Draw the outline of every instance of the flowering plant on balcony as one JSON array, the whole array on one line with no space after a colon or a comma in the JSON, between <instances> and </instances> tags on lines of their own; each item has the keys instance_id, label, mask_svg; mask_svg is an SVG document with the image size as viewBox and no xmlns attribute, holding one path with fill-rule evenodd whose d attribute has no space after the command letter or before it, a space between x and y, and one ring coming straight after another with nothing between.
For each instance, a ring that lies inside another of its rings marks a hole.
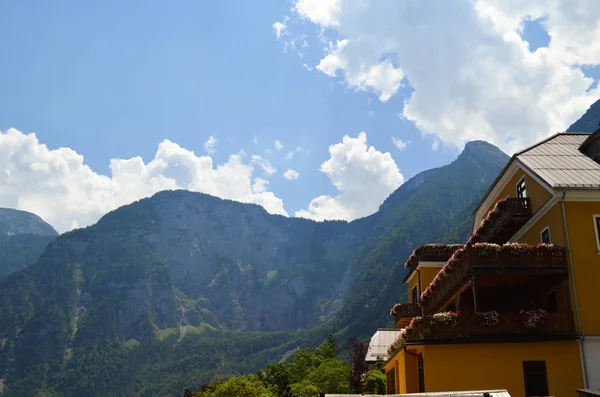
<instances>
[{"instance_id":1,"label":"flowering plant on balcony","mask_svg":"<svg viewBox=\"0 0 600 397\"><path fill-rule=\"evenodd\" d=\"M396 339L390 346L388 349L388 354L391 355L397 350L401 348L405 343L408 339L416 330L422 323L423 320L422 317L417 316L412 319L409 325L401 330L399 335Z\"/></svg>"},{"instance_id":2,"label":"flowering plant on balcony","mask_svg":"<svg viewBox=\"0 0 600 397\"><path fill-rule=\"evenodd\" d=\"M536 248L537 249L541 251L552 252L559 252L563 250L563 248L562 246L550 244L541 243L537 245Z\"/></svg>"},{"instance_id":3,"label":"flowering plant on balcony","mask_svg":"<svg viewBox=\"0 0 600 397\"><path fill-rule=\"evenodd\" d=\"M423 251L430 248L437 248L446 252L450 255L452 253L459 248L463 246L462 244L441 244L437 243L435 244L426 244L422 246L415 248L405 263L405 268L409 269L417 266L419 261L419 256L422 255Z\"/></svg>"},{"instance_id":4,"label":"flowering plant on balcony","mask_svg":"<svg viewBox=\"0 0 600 397\"><path fill-rule=\"evenodd\" d=\"M513 243L507 243L502 246L509 250L512 254L517 255L529 253L533 252L532 251L533 246L528 244L515 242L511 242Z\"/></svg>"},{"instance_id":5,"label":"flowering plant on balcony","mask_svg":"<svg viewBox=\"0 0 600 397\"><path fill-rule=\"evenodd\" d=\"M508 196L496 202L494 206L486 215L482 220L478 228L473 233L467 241L465 245L470 246L478 242L481 235L481 231L492 223L494 218L499 215L502 208L504 204L508 200Z\"/></svg>"},{"instance_id":6,"label":"flowering plant on balcony","mask_svg":"<svg viewBox=\"0 0 600 397\"><path fill-rule=\"evenodd\" d=\"M502 250L502 246L498 245L499 244L487 243L476 243L471 247L479 254L485 256L493 256L498 255L498 253Z\"/></svg>"},{"instance_id":7,"label":"flowering plant on balcony","mask_svg":"<svg viewBox=\"0 0 600 397\"><path fill-rule=\"evenodd\" d=\"M500 318L500 313L497 311L490 311L486 312L482 312L476 313L478 317L480 324L485 327L492 327L496 326L499 322Z\"/></svg>"},{"instance_id":8,"label":"flowering plant on balcony","mask_svg":"<svg viewBox=\"0 0 600 397\"><path fill-rule=\"evenodd\" d=\"M535 328L539 327L544 326L549 315L549 313L539 307L538 309L526 310L521 310L520 314L522 319L523 325L526 328Z\"/></svg>"},{"instance_id":9,"label":"flowering plant on balcony","mask_svg":"<svg viewBox=\"0 0 600 397\"><path fill-rule=\"evenodd\" d=\"M440 313L433 314L433 323L438 324L444 327L452 328L458 326L458 314L454 312L444 312Z\"/></svg>"},{"instance_id":10,"label":"flowering plant on balcony","mask_svg":"<svg viewBox=\"0 0 600 397\"><path fill-rule=\"evenodd\" d=\"M390 312L390 316L393 317L397 316L399 313L402 306L402 304L401 303L397 303L391 308Z\"/></svg>"}]
</instances>

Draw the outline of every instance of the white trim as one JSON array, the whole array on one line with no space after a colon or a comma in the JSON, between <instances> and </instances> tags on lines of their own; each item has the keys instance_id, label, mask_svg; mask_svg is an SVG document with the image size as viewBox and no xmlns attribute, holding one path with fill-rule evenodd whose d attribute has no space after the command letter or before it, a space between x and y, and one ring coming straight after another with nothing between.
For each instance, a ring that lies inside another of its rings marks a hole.
<instances>
[{"instance_id":1,"label":"white trim","mask_svg":"<svg viewBox=\"0 0 600 397\"><path fill-rule=\"evenodd\" d=\"M548 240L547 244L551 244L551 236L549 226L546 226L540 233L540 239L541 243L546 243L543 240L543 235L544 231L548 230L548 236L549 242Z\"/></svg>"},{"instance_id":2,"label":"white trim","mask_svg":"<svg viewBox=\"0 0 600 397\"><path fill-rule=\"evenodd\" d=\"M596 218L600 218L600 214L593 214L592 217L595 234L596 239L597 249L596 253L600 253L600 246L599 233L597 225Z\"/></svg>"},{"instance_id":3,"label":"white trim","mask_svg":"<svg viewBox=\"0 0 600 397\"><path fill-rule=\"evenodd\" d=\"M564 201L600 201L600 189L591 189L587 190L565 190L565 196Z\"/></svg>"},{"instance_id":4,"label":"white trim","mask_svg":"<svg viewBox=\"0 0 600 397\"><path fill-rule=\"evenodd\" d=\"M553 196L528 220L509 240L509 242L516 242L540 220L555 204L559 202L559 197Z\"/></svg>"},{"instance_id":5,"label":"white trim","mask_svg":"<svg viewBox=\"0 0 600 397\"><path fill-rule=\"evenodd\" d=\"M525 176L525 174L523 174L523 175L517 182L515 186L515 197L520 198L527 198L527 182ZM520 197L518 196L519 190L519 186L521 183L522 182L523 182L525 186L525 193L526 193L524 197Z\"/></svg>"}]
</instances>

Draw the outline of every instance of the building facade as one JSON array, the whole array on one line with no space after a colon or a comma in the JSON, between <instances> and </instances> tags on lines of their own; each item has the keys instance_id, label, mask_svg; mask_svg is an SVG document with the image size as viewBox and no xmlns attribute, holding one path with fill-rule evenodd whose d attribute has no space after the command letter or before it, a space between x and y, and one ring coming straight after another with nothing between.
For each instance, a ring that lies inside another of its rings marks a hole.
<instances>
[{"instance_id":1,"label":"building facade","mask_svg":"<svg viewBox=\"0 0 600 397\"><path fill-rule=\"evenodd\" d=\"M462 245L432 244L416 248L406 263L409 302L394 306L390 314L396 318L396 328L402 331L390 348L385 366L388 382L388 394L504 388L513 396L577 396L576 389L600 387L600 300L594 293L600 290L600 131L593 134L557 134L514 155L474 211L474 223L471 238Z\"/></svg>"}]
</instances>

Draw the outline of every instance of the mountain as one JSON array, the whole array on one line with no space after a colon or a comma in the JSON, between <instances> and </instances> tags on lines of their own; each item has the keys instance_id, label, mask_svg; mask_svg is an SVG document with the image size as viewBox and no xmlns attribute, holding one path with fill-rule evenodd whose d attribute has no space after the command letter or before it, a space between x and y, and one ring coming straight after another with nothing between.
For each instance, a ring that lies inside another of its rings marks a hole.
<instances>
[{"instance_id":1,"label":"mountain","mask_svg":"<svg viewBox=\"0 0 600 397\"><path fill-rule=\"evenodd\" d=\"M352 266L356 273L344 301L343 307L335 319L344 339L350 336L369 337L377 325L391 325L387 314L394 303L407 299L405 286L402 281L405 275L404 262L417 246L428 243L461 243L467 240L472 224L472 211L510 158L494 146L483 141L473 141L466 144L463 151L453 163L443 167L426 171L414 177L394 192L381 206L380 210L371 217L377 220L377 225L358 254Z\"/></svg>"},{"instance_id":2,"label":"mountain","mask_svg":"<svg viewBox=\"0 0 600 397\"><path fill-rule=\"evenodd\" d=\"M566 131L569 132L580 132L591 133L596 131L600 126L600 99L590 106L590 107L583 116L569 127Z\"/></svg>"},{"instance_id":3,"label":"mountain","mask_svg":"<svg viewBox=\"0 0 600 397\"><path fill-rule=\"evenodd\" d=\"M6 396L36 395L53 396L168 396L180 392L183 385L198 385L215 375L225 376L251 371L287 357L298 347L318 344L332 331L340 340L348 336L367 336L375 327L389 324L388 308L406 295L401 282L404 275L403 263L416 245L449 239L466 240L469 213L509 158L497 148L480 140L470 143L452 164L416 175L389 196L374 215L351 222L317 222L268 214L262 207L220 199L203 194L184 191L165 191L110 212L92 226L68 232L51 241L35 263L0 280L0 387Z\"/></svg>"},{"instance_id":4,"label":"mountain","mask_svg":"<svg viewBox=\"0 0 600 397\"><path fill-rule=\"evenodd\" d=\"M34 263L50 241L59 234L53 228L36 215L25 211L4 208L0 208L0 278Z\"/></svg>"},{"instance_id":5,"label":"mountain","mask_svg":"<svg viewBox=\"0 0 600 397\"><path fill-rule=\"evenodd\" d=\"M58 234L54 228L44 221L38 216L32 213L19 210L4 208L0 208L0 236L29 234L38 235L57 236Z\"/></svg>"}]
</instances>

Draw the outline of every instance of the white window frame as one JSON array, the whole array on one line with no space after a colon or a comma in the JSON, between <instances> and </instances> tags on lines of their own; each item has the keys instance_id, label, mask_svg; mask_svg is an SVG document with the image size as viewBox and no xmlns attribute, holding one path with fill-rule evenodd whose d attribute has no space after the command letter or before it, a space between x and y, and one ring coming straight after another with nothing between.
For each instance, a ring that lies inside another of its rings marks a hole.
<instances>
[{"instance_id":1,"label":"white window frame","mask_svg":"<svg viewBox=\"0 0 600 397\"><path fill-rule=\"evenodd\" d=\"M600 214L593 214L592 217L593 222L593 226L595 233L596 242L597 248L596 253L599 254L600 254L600 241L599 236L600 238L600 233L597 226L597 218L600 218Z\"/></svg>"},{"instance_id":2,"label":"white window frame","mask_svg":"<svg viewBox=\"0 0 600 397\"><path fill-rule=\"evenodd\" d=\"M543 238L543 234L547 229L548 233L549 240L548 244L551 244L552 242L551 235L550 231L549 226L546 226L540 233L540 239L541 243L544 243Z\"/></svg>"},{"instance_id":3,"label":"white window frame","mask_svg":"<svg viewBox=\"0 0 600 397\"><path fill-rule=\"evenodd\" d=\"M522 182L524 183L525 187L526 196L521 198L526 198L528 197L527 188L527 182L524 174L518 181L515 186L516 187L515 194L516 192L516 197L519 198L518 193L519 195L519 186L521 183Z\"/></svg>"}]
</instances>

